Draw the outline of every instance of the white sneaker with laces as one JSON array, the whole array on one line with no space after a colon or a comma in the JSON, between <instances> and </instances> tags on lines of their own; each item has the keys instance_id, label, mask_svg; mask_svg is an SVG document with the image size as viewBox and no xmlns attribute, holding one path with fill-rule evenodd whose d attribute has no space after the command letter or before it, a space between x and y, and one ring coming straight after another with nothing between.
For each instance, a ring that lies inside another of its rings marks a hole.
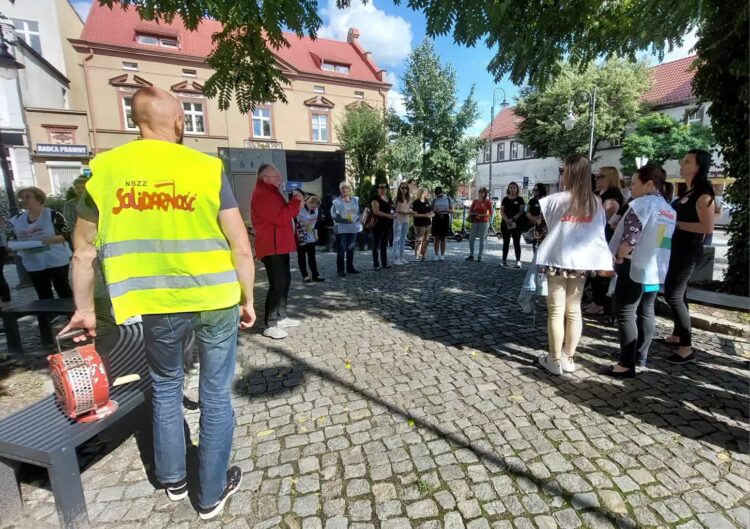
<instances>
[{"instance_id":1,"label":"white sneaker with laces","mask_svg":"<svg viewBox=\"0 0 750 529\"><path fill-rule=\"evenodd\" d=\"M540 365L547 371L551 374L556 375L562 375L562 370L561 363L552 361L548 354L544 354L539 357L538 361Z\"/></svg>"},{"instance_id":2,"label":"white sneaker with laces","mask_svg":"<svg viewBox=\"0 0 750 529\"><path fill-rule=\"evenodd\" d=\"M277 325L282 328L286 328L299 327L301 323L297 320L290 318L285 318L278 321Z\"/></svg>"},{"instance_id":3,"label":"white sneaker with laces","mask_svg":"<svg viewBox=\"0 0 750 529\"><path fill-rule=\"evenodd\" d=\"M561 367L563 372L568 373L572 373L576 371L576 366L572 358L568 358L564 353L561 357Z\"/></svg>"},{"instance_id":4,"label":"white sneaker with laces","mask_svg":"<svg viewBox=\"0 0 750 529\"><path fill-rule=\"evenodd\" d=\"M266 327L263 332L263 336L265 336L277 340L283 339L289 336L287 332L281 328L277 326L271 327Z\"/></svg>"}]
</instances>

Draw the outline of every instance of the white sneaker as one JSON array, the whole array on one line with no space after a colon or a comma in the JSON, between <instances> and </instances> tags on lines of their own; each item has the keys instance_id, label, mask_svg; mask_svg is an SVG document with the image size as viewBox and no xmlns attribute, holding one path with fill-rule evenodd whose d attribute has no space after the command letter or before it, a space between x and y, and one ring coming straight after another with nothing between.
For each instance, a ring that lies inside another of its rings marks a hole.
<instances>
[{"instance_id":1,"label":"white sneaker","mask_svg":"<svg viewBox=\"0 0 750 529\"><path fill-rule=\"evenodd\" d=\"M560 362L554 362L550 359L548 354L542 354L538 359L538 363L547 371L552 374L557 375L562 375L562 368Z\"/></svg>"},{"instance_id":2,"label":"white sneaker","mask_svg":"<svg viewBox=\"0 0 750 529\"><path fill-rule=\"evenodd\" d=\"M520 261L516 261L516 268L520 269L521 268L522 268L521 262Z\"/></svg>"},{"instance_id":3,"label":"white sneaker","mask_svg":"<svg viewBox=\"0 0 750 529\"><path fill-rule=\"evenodd\" d=\"M266 327L263 332L263 336L265 336L277 340L283 339L287 337L288 333L281 328L277 326L271 327Z\"/></svg>"},{"instance_id":4,"label":"white sneaker","mask_svg":"<svg viewBox=\"0 0 750 529\"><path fill-rule=\"evenodd\" d=\"M568 373L572 373L576 371L576 366L573 360L566 357L564 353L561 357L561 367L563 372Z\"/></svg>"},{"instance_id":5,"label":"white sneaker","mask_svg":"<svg viewBox=\"0 0 750 529\"><path fill-rule=\"evenodd\" d=\"M438 257L438 261L443 261L445 260L445 256L443 255L439 255Z\"/></svg>"},{"instance_id":6,"label":"white sneaker","mask_svg":"<svg viewBox=\"0 0 750 529\"><path fill-rule=\"evenodd\" d=\"M299 327L300 325L300 321L298 320L293 319L289 318L285 318L278 321L277 325L282 328L286 328Z\"/></svg>"}]
</instances>

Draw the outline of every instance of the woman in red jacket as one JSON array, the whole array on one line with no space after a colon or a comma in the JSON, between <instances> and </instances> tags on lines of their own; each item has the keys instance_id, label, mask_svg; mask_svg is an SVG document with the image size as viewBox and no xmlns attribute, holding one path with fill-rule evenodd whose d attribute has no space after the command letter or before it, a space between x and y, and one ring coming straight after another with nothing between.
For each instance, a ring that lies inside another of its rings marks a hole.
<instances>
[{"instance_id":1,"label":"woman in red jacket","mask_svg":"<svg viewBox=\"0 0 750 529\"><path fill-rule=\"evenodd\" d=\"M269 287L265 302L265 328L262 335L275 339L282 339L288 336L286 328L299 326L300 322L287 317L286 312L287 300L291 281L290 262L290 254L296 251L296 243L293 225L293 220L301 210L303 203L301 191L295 190L291 199L287 202L279 189L283 179L277 168L271 164L262 164L258 170L258 179L251 198L251 219L255 235L255 245L256 257L264 263L269 282Z\"/></svg>"}]
</instances>

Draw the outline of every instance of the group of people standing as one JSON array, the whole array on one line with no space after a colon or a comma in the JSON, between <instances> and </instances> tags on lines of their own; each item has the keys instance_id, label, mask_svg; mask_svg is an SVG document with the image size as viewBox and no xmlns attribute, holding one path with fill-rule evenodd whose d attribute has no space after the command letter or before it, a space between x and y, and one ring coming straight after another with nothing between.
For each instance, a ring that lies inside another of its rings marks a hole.
<instances>
[{"instance_id":1,"label":"group of people standing","mask_svg":"<svg viewBox=\"0 0 750 529\"><path fill-rule=\"evenodd\" d=\"M636 376L636 366L645 367L655 327L654 302L662 284L674 317L674 328L671 336L655 340L676 350L666 361L675 364L694 362L695 355L692 350L690 318L685 298L688 279L702 256L704 240L714 229L714 192L708 178L711 161L710 153L698 149L687 153L681 163L681 173L687 189L670 204L662 194L667 176L663 169L649 165L639 168L633 176L629 199L626 203L619 189L619 173L603 168L596 176L596 193L591 186L591 162L583 155L571 156L564 161L563 192L539 199L539 216L529 211L537 226L542 225L541 240L535 256L535 265L548 282L548 352L539 358L540 365L554 375L576 371L574 359L582 331L581 301L587 279L591 280L593 289L604 288L605 296L610 282L614 280L614 309L617 317L620 351L618 363L601 369L602 374L619 378L630 378ZM588 310L601 306L596 298Z\"/></svg>"}]
</instances>

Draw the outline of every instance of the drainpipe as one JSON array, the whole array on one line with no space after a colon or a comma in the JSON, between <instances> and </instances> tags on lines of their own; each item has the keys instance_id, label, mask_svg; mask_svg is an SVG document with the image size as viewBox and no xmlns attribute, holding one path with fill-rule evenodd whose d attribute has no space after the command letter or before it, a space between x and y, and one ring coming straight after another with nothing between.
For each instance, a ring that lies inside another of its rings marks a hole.
<instances>
[{"instance_id":1,"label":"drainpipe","mask_svg":"<svg viewBox=\"0 0 750 529\"><path fill-rule=\"evenodd\" d=\"M91 138L94 155L98 152L97 135L97 131L95 123L94 111L94 107L91 100L91 92L88 73L87 62L93 58L94 52L92 48L89 48L89 54L84 58L83 63L85 85L89 110L92 131Z\"/></svg>"}]
</instances>

